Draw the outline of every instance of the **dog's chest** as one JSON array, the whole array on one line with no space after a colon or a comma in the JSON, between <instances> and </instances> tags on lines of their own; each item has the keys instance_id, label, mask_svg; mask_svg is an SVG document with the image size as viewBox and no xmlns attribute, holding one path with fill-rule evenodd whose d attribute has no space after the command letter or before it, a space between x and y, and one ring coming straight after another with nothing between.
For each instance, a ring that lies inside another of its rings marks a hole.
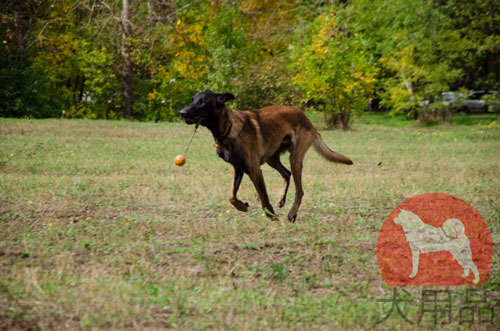
<instances>
[{"instance_id":1,"label":"dog's chest","mask_svg":"<svg viewBox=\"0 0 500 331\"><path fill-rule=\"evenodd\" d=\"M226 140L222 142L216 142L216 151L219 157L223 159L223 160L244 171L247 172L247 167L244 156L244 151L238 148L235 143L231 140Z\"/></svg>"}]
</instances>

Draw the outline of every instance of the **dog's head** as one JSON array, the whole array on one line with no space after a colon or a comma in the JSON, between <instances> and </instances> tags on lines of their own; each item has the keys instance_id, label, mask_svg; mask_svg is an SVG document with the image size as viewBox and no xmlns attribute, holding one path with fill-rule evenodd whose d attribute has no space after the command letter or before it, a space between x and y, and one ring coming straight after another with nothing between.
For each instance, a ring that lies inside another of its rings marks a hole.
<instances>
[{"instance_id":1,"label":"dog's head","mask_svg":"<svg viewBox=\"0 0 500 331\"><path fill-rule=\"evenodd\" d=\"M234 95L230 93L215 93L210 90L206 90L195 95L192 99L191 104L187 107L180 111L181 116L187 124L199 123L204 125L204 123L212 118L217 118L221 110L224 109L225 102L235 99Z\"/></svg>"}]
</instances>

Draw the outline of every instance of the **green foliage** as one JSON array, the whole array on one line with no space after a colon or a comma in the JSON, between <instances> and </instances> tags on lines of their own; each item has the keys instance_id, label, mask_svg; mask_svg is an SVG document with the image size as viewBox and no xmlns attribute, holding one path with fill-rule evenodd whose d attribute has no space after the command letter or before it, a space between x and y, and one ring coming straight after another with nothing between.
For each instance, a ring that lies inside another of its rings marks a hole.
<instances>
[{"instance_id":1,"label":"green foliage","mask_svg":"<svg viewBox=\"0 0 500 331\"><path fill-rule=\"evenodd\" d=\"M232 83L239 96L235 101L235 106L239 109L255 109L274 104L279 104L295 106L299 104L297 88L291 83L288 65L288 58L284 56L276 56L272 57L268 56L262 60L245 64L244 70L237 72Z\"/></svg>"},{"instance_id":2,"label":"green foliage","mask_svg":"<svg viewBox=\"0 0 500 331\"><path fill-rule=\"evenodd\" d=\"M165 45L168 61L157 63L157 67L152 69L153 76L151 80L153 87L148 95L150 106L156 115L157 119L170 120L178 116L178 112L190 99L192 95L200 91L204 87L209 69L209 59L207 55L206 42L203 37L203 33L208 23L207 17L198 14L210 9L207 4L202 3L194 5L187 10L178 13L178 18L170 33L170 37Z\"/></svg>"},{"instance_id":3,"label":"green foliage","mask_svg":"<svg viewBox=\"0 0 500 331\"><path fill-rule=\"evenodd\" d=\"M269 104L314 105L323 113L329 127L348 127L354 114L361 114L374 99L393 114L405 114L410 118L418 117L422 112L448 111L440 98L442 92L464 88L471 90L500 90L500 15L500 3L495 1L381 0L333 1L328 2L302 1L241 0L237 1L130 1L131 33L124 38L122 19L122 1L62 0L53 3L40 1L26 2L7 1L2 4L2 25L0 29L1 84L0 116L55 117L103 119L120 119L125 107L124 62L132 62L133 109L132 118L143 121L176 120L179 111L195 93L207 88L231 92L237 96L234 105L239 108L258 108ZM130 53L123 53L124 46Z\"/></svg>"},{"instance_id":4,"label":"green foliage","mask_svg":"<svg viewBox=\"0 0 500 331\"><path fill-rule=\"evenodd\" d=\"M210 69L208 73L208 81L210 86L220 91L230 90L234 87L232 83L235 77L235 73L245 61L247 57L251 56L248 46L245 39L246 35L246 19L241 14L236 4L222 5L216 12L212 7L214 18L207 27L204 38L206 41L207 49L211 63Z\"/></svg>"},{"instance_id":5,"label":"green foliage","mask_svg":"<svg viewBox=\"0 0 500 331\"><path fill-rule=\"evenodd\" d=\"M76 56L82 75L85 77L83 94L78 103L63 111L63 115L68 118L85 118L96 119L100 118L109 119L120 118L120 111L121 101L119 81L116 74L109 65L112 61L112 54L107 51L104 47L99 48L91 47L90 42L83 42ZM80 109L80 111L75 112L76 109Z\"/></svg>"},{"instance_id":6,"label":"green foliage","mask_svg":"<svg viewBox=\"0 0 500 331\"><path fill-rule=\"evenodd\" d=\"M53 109L53 101L49 99L48 95L44 93L44 88L49 79L47 76L41 73L34 72L33 68L26 66L21 62L0 57L0 87L0 117L24 117L35 118L54 117L60 115Z\"/></svg>"},{"instance_id":7,"label":"green foliage","mask_svg":"<svg viewBox=\"0 0 500 331\"><path fill-rule=\"evenodd\" d=\"M386 97L392 106L393 112L398 113L407 112L411 113L417 111L419 106L428 102L432 106L435 98L440 96L440 92L449 90L450 86L462 73L461 69L453 67L453 61L457 56L457 50L451 51L449 46L455 46L459 42L460 36L451 29L449 19L429 1L405 1L399 6L404 6L410 14L404 17L397 17L392 23L395 33L394 37L389 41L392 52L381 57L380 63L394 75L386 80Z\"/></svg>"},{"instance_id":8,"label":"green foliage","mask_svg":"<svg viewBox=\"0 0 500 331\"><path fill-rule=\"evenodd\" d=\"M484 101L484 105L488 107L488 111L491 112L498 112L500 109L500 95L498 94L486 94L480 98Z\"/></svg>"},{"instance_id":9,"label":"green foliage","mask_svg":"<svg viewBox=\"0 0 500 331\"><path fill-rule=\"evenodd\" d=\"M303 93L303 102L313 101L322 105L329 127L341 126L345 129L349 128L351 112L359 113L366 109L374 89L374 76L377 70L369 56L365 51L363 39L358 36L352 36L347 33L344 24L338 22L335 14L331 12L326 15L321 15L313 21L309 40L302 44L290 46L294 65L295 73L293 81Z\"/></svg>"},{"instance_id":10,"label":"green foliage","mask_svg":"<svg viewBox=\"0 0 500 331\"><path fill-rule=\"evenodd\" d=\"M75 25L76 13L70 10L73 4L71 0L58 1L47 9L46 19L53 21L53 24L40 24L35 27L35 35L44 36L36 41L36 48L35 53L31 60L31 64L34 71L40 74L49 77L45 84L43 93L51 100L55 101L53 105L54 109L59 111L59 116L66 110L78 102L77 96L82 88L83 77L81 71L82 66L78 59L77 55L82 41L77 37L77 33Z\"/></svg>"}]
</instances>

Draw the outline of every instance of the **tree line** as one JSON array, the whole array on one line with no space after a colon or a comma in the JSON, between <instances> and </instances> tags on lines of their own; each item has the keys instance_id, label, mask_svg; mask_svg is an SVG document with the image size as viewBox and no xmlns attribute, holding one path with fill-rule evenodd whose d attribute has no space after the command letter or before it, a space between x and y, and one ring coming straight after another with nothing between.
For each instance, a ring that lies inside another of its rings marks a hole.
<instances>
[{"instance_id":1,"label":"tree line","mask_svg":"<svg viewBox=\"0 0 500 331\"><path fill-rule=\"evenodd\" d=\"M122 118L149 121L174 120L193 94L207 88L219 91L228 91L236 95L235 107L239 109L257 108L271 104L284 104L310 106L322 111L329 126L348 128L352 114L375 108L414 116L441 108L440 92L464 89L500 89L500 0L329 0L293 0L285 1L263 0L22 0L4 0L1 5L0 48L0 117L54 117L106 119Z\"/></svg>"}]
</instances>

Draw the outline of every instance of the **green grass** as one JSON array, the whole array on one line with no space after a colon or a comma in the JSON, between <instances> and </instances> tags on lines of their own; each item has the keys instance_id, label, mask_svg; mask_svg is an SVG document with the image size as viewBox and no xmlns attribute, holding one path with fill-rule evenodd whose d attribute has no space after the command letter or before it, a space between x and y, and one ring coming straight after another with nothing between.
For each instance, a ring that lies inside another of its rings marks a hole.
<instances>
[{"instance_id":1,"label":"green grass","mask_svg":"<svg viewBox=\"0 0 500 331\"><path fill-rule=\"evenodd\" d=\"M416 121L407 119L404 115L398 115L392 116L388 113L367 113L369 114L364 114L360 117L354 120L356 126L359 123L366 125L380 125L392 127L399 127L416 126Z\"/></svg>"},{"instance_id":2,"label":"green grass","mask_svg":"<svg viewBox=\"0 0 500 331\"><path fill-rule=\"evenodd\" d=\"M210 134L202 127L196 135L184 167L176 167L173 162L175 155L182 153L194 127L179 123L139 123L119 121L21 120L0 120L0 329L155 329L164 328L187 329L414 329L395 313L381 325L374 324L382 315L376 299L391 295L378 270L376 248L378 232L386 216L405 199L426 192L448 193L467 201L479 211L489 226L494 241L494 261L484 287L498 294L500 273L498 244L500 240L499 160L500 130L496 117L474 116L472 121L461 119L462 124L480 124L423 128L401 118L392 119L376 114L359 119L351 131L321 131L324 140L335 150L352 158L356 164L350 167L328 163L311 151L306 157L303 179L305 194L295 225L285 221L294 190L292 185L285 209L279 210L282 222L271 222L263 216L256 194L248 178L244 178L238 197L252 205L248 213L237 212L227 200L232 174L231 167L216 156ZM266 165L262 167L271 199L276 205L282 178ZM419 296L420 288L410 288L412 293ZM454 322L449 329L465 328ZM419 307L416 303L409 311L415 314ZM455 289L456 296L463 295L464 289ZM431 328L433 323L424 319L424 326Z\"/></svg>"},{"instance_id":3,"label":"green grass","mask_svg":"<svg viewBox=\"0 0 500 331\"><path fill-rule=\"evenodd\" d=\"M359 123L367 125L380 125L394 127L412 127L419 126L417 122L406 118L405 115L397 115L393 116L388 113L367 113L369 114L364 114L360 117L354 120L355 124ZM494 121L499 121L500 115L491 113L487 114L476 114L472 115L461 113L453 115L452 125L475 125L488 124Z\"/></svg>"}]
</instances>

